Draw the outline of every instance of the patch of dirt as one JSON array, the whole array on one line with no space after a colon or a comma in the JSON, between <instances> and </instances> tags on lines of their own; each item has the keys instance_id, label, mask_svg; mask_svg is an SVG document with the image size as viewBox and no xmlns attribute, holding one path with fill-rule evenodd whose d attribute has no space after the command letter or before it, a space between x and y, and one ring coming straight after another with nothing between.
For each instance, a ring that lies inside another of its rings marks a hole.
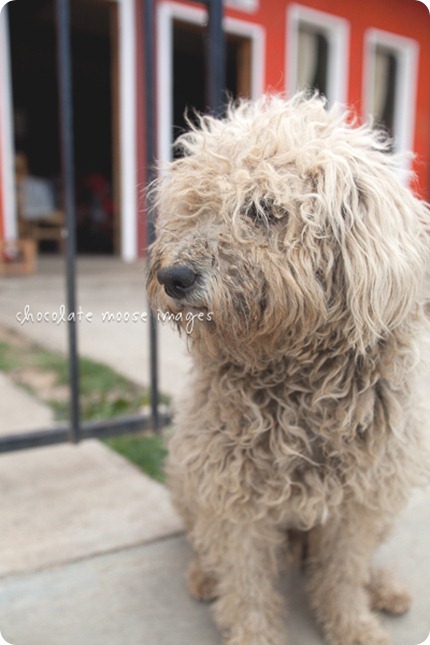
<instances>
[{"instance_id":1,"label":"patch of dirt","mask_svg":"<svg viewBox=\"0 0 430 645\"><path fill-rule=\"evenodd\" d=\"M53 401L66 402L69 398L69 388L65 385L59 385L56 383L57 379L55 372L37 370L36 368L22 368L16 376L16 382L20 384L31 388L31 390L35 392L38 397L44 401Z\"/></svg>"},{"instance_id":2,"label":"patch of dirt","mask_svg":"<svg viewBox=\"0 0 430 645\"><path fill-rule=\"evenodd\" d=\"M43 370L30 366L23 366L18 370L8 373L9 378L17 384L28 388L41 400L47 402L55 400L61 402L67 401L69 397L69 389L67 385L57 385L57 374L53 371ZM34 343L24 335L0 325L0 342L4 342L10 346L29 354L38 351Z\"/></svg>"},{"instance_id":3,"label":"patch of dirt","mask_svg":"<svg viewBox=\"0 0 430 645\"><path fill-rule=\"evenodd\" d=\"M15 347L24 348L31 346L31 341L23 335L20 334L14 330L9 329L4 327L0 325L0 342L4 342Z\"/></svg>"},{"instance_id":4,"label":"patch of dirt","mask_svg":"<svg viewBox=\"0 0 430 645\"><path fill-rule=\"evenodd\" d=\"M70 398L70 390L69 385L58 381L63 379L63 371L59 362L59 370L55 369L56 362L40 361L41 354L53 350L47 350L17 331L6 328L0 325L0 342L4 342L8 349L6 353L10 360L5 362L7 363L6 374L16 384L28 390L38 399L54 408L57 414L61 415L66 408ZM139 387L130 383L130 387L124 389L123 382L119 379L118 384L113 383L108 393L95 386L89 391L81 391L80 398L83 413L97 414L99 409L106 410L106 406L111 406L113 411L128 409L132 406L138 407L143 396ZM53 355L58 354L52 351Z\"/></svg>"}]
</instances>

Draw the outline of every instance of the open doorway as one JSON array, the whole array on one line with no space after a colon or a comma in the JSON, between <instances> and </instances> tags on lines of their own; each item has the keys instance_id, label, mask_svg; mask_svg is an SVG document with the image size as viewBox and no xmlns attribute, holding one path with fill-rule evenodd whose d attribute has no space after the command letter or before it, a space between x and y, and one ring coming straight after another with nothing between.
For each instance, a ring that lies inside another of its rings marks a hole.
<instances>
[{"instance_id":1,"label":"open doorway","mask_svg":"<svg viewBox=\"0 0 430 645\"><path fill-rule=\"evenodd\" d=\"M205 29L199 25L175 19L173 23L173 125L175 138L186 128L184 113L187 108L192 108L202 112L206 111L205 86ZM250 97L251 89L251 42L250 38L233 34L226 33L226 89L228 96L234 99L241 97Z\"/></svg>"},{"instance_id":2,"label":"open doorway","mask_svg":"<svg viewBox=\"0 0 430 645\"><path fill-rule=\"evenodd\" d=\"M76 194L77 230L77 249L79 253L111 254L117 251L119 244L119 234L117 201L118 171L113 160L117 158L117 110L116 45L115 40L117 13L116 3L105 0L71 0L71 26ZM23 176L32 179L25 184L32 187L32 195L39 195L39 211L33 208L29 215L35 220L45 210L58 212L61 201L60 164L55 9L53 0L33 0L29 2L8 3L15 145L21 182ZM38 242L41 251L55 251L61 246L47 236ZM20 218L29 216L24 212L20 212ZM18 205L29 202L18 199Z\"/></svg>"}]
</instances>

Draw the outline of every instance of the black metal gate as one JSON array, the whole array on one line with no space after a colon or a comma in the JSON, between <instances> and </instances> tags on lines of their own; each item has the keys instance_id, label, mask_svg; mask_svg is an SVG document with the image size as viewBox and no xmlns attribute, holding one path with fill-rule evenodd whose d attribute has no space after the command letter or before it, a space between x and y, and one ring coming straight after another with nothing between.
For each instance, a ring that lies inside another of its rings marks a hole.
<instances>
[{"instance_id":1,"label":"black metal gate","mask_svg":"<svg viewBox=\"0 0 430 645\"><path fill-rule=\"evenodd\" d=\"M76 316L68 315L68 346L70 393L70 425L0 437L0 452L4 452L61 443L68 441L76 443L83 439L116 435L150 430L157 432L170 421L169 414L159 411L157 331L155 316L150 319L150 376L151 414L88 422L82 422L80 416L78 350ZM74 198L74 169L71 50L70 35L70 0L55 0L56 8L57 52L57 70L59 93L60 133L64 207L66 218L66 276L67 314L74 313L76 309L76 241L75 237L76 221ZM222 26L222 0L205 0L208 11L206 85L207 106L215 113L220 114L223 108L225 67L224 38ZM143 7L144 61L144 79L146 103L146 131L147 173L148 183L155 179L155 97L154 64L154 0L142 0ZM153 216L147 203L148 241L152 242L154 238Z\"/></svg>"}]
</instances>

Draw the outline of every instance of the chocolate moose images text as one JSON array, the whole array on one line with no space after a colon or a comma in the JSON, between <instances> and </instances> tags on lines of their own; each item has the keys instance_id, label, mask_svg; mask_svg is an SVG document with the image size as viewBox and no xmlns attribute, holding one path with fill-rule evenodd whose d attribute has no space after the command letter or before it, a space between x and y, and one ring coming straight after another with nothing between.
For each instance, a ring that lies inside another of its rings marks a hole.
<instances>
[{"instance_id":1,"label":"chocolate moose images text","mask_svg":"<svg viewBox=\"0 0 430 645\"><path fill-rule=\"evenodd\" d=\"M40 323L49 323L57 325L69 322L85 322L92 323L96 317L93 311L86 311L80 306L74 311L68 312L64 304L60 305L57 311L33 311L28 303L22 310L17 312L15 317L20 325ZM154 314L157 320L162 324L171 323L185 323L184 328L187 333L192 333L196 322L210 322L214 319L212 312L202 312L194 313L190 311L186 312L171 313L158 310ZM124 311L114 312L107 310L99 314L98 319L105 323L137 323L141 322L145 323L149 321L151 315L146 311Z\"/></svg>"}]
</instances>

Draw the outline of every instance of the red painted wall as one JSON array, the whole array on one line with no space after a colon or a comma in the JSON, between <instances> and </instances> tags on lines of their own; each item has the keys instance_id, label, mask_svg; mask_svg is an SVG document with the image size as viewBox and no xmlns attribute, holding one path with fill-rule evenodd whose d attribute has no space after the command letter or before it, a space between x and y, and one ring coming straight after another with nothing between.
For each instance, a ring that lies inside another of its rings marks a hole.
<instances>
[{"instance_id":1,"label":"red painted wall","mask_svg":"<svg viewBox=\"0 0 430 645\"><path fill-rule=\"evenodd\" d=\"M419 59L417 106L415 127L414 150L417 156L414 166L418 179L418 190L423 197L430 199L430 180L428 166L430 159L430 82L427 69L430 58L430 16L425 6L416 0L374 0L371 4L338 0L302 0L299 4L335 15L347 19L350 24L350 37L348 103L361 115L363 110L362 99L365 31L370 28L376 28L416 40L420 46ZM266 62L264 88L268 91L285 91L286 31L287 9L293 3L287 0L260 0L257 12L249 13L227 8L227 15L262 25L266 32Z\"/></svg>"},{"instance_id":2,"label":"red painted wall","mask_svg":"<svg viewBox=\"0 0 430 645\"><path fill-rule=\"evenodd\" d=\"M358 113L362 113L362 93L365 31L370 28L375 28L413 39L419 43L419 58L417 104L414 143L414 151L417 156L413 169L417 173L419 191L422 197L430 199L429 171L428 167L430 154L430 80L428 74L428 68L430 57L430 16L426 7L416 0L375 0L370 4L366 4L341 0L307 0L301 4L348 19L350 23L350 47L348 103L356 109Z\"/></svg>"},{"instance_id":3,"label":"red painted wall","mask_svg":"<svg viewBox=\"0 0 430 645\"><path fill-rule=\"evenodd\" d=\"M331 14L348 20L350 24L350 35L348 103L359 115L364 116L362 100L365 34L368 29L374 28L416 40L419 44L419 59L417 105L414 142L414 151L417 156L413 167L418 179L418 190L422 197L430 200L430 80L428 72L430 57L430 15L423 3L416 0L375 0L371 3L347 2L343 0L301 0L298 4ZM285 91L286 31L287 9L293 3L286 0L260 0L259 10L253 14L235 11L228 11L229 15L260 24L266 29L266 64L265 89L269 91Z\"/></svg>"}]
</instances>

